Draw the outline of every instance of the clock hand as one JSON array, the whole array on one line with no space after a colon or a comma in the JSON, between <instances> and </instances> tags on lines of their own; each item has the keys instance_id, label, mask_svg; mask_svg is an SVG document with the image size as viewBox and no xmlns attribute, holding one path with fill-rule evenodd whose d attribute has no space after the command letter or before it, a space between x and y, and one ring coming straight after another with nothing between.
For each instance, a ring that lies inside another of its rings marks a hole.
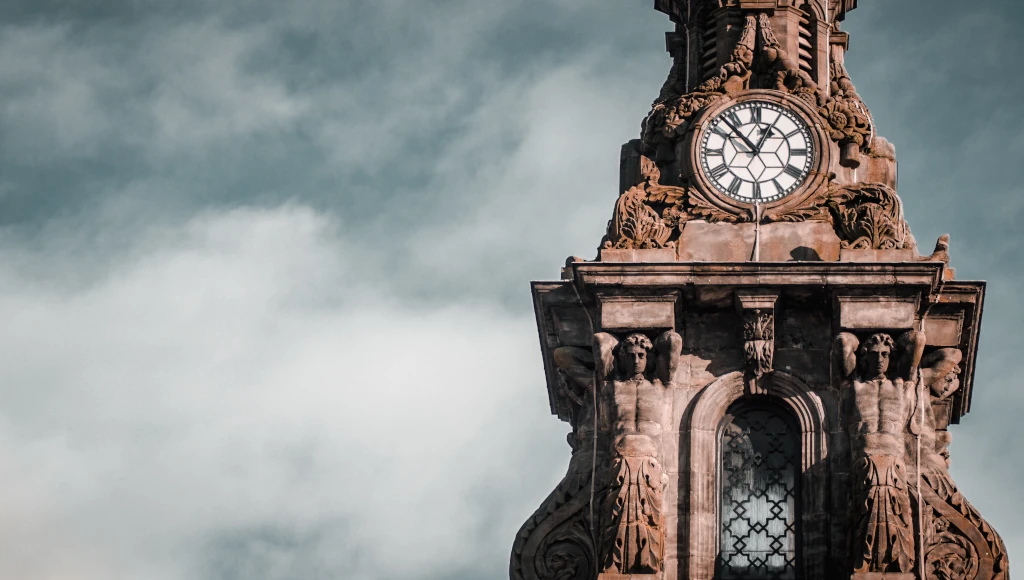
<instances>
[{"instance_id":1,"label":"clock hand","mask_svg":"<svg viewBox=\"0 0 1024 580\"><path fill-rule=\"evenodd\" d=\"M755 152L755 154L759 154L762 146L765 142L779 119L777 118L769 127L762 136L757 145Z\"/></svg>"},{"instance_id":2,"label":"clock hand","mask_svg":"<svg viewBox=\"0 0 1024 580\"><path fill-rule=\"evenodd\" d=\"M757 155L757 149L751 141L746 137L724 116L722 119L724 123L730 127L734 132L751 150L750 152Z\"/></svg>"}]
</instances>

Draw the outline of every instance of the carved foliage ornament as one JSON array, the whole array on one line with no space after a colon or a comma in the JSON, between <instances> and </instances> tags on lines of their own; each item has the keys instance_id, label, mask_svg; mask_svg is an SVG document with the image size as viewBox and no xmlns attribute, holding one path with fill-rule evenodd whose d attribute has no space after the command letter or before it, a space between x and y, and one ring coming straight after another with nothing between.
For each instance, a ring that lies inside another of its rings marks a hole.
<instances>
[{"instance_id":1,"label":"carved foliage ornament","mask_svg":"<svg viewBox=\"0 0 1024 580\"><path fill-rule=\"evenodd\" d=\"M674 244L670 240L678 224L689 219L683 204L687 193L686 188L660 185L660 171L655 163L647 157L641 157L641 173L645 181L625 192L619 198L602 247L621 249L652 249L670 247Z\"/></svg>"},{"instance_id":2,"label":"carved foliage ornament","mask_svg":"<svg viewBox=\"0 0 1024 580\"><path fill-rule=\"evenodd\" d=\"M661 570L663 551L664 534L662 512L663 471L655 457L627 457L617 456L613 461L610 469L614 478L610 491L606 497L602 512L606 516L603 548L604 556L603 569L620 573L656 573Z\"/></svg>"},{"instance_id":3,"label":"carved foliage ornament","mask_svg":"<svg viewBox=\"0 0 1024 580\"><path fill-rule=\"evenodd\" d=\"M1004 543L998 534L958 490L947 472L928 471L922 474L923 494L925 506L925 580L1009 580L1008 559Z\"/></svg>"},{"instance_id":4,"label":"carved foliage ornament","mask_svg":"<svg viewBox=\"0 0 1024 580\"><path fill-rule=\"evenodd\" d=\"M831 83L829 97L819 110L819 114L827 121L832 139L841 145L854 144L867 151L870 147L873 130L871 114L857 93L844 65L842 51L837 49L832 52L830 67Z\"/></svg>"},{"instance_id":5,"label":"carved foliage ornament","mask_svg":"<svg viewBox=\"0 0 1024 580\"><path fill-rule=\"evenodd\" d=\"M767 14L761 12L757 17L761 36L762 48L757 68L758 74L758 86L762 88L769 88L789 93L804 100L813 107L818 105L822 97L818 87L809 74L802 70L796 62L792 60L775 37Z\"/></svg>"},{"instance_id":6,"label":"carved foliage ornament","mask_svg":"<svg viewBox=\"0 0 1024 580\"><path fill-rule=\"evenodd\" d=\"M643 144L651 153L663 146L671 146L690 128L688 122L693 116L725 95L753 88L773 89L794 95L816 108L824 104L823 95L816 84L785 51L775 36L768 15L761 13L746 15L741 36L727 62L719 69L718 74L704 82L691 92L680 94L679 79L685 66L685 53L676 57L669 78L642 127Z\"/></svg>"},{"instance_id":7,"label":"carved foliage ornament","mask_svg":"<svg viewBox=\"0 0 1024 580\"><path fill-rule=\"evenodd\" d=\"M752 309L743 312L743 329L744 349L748 371L755 377L759 378L773 369L774 347L774 312L770 310Z\"/></svg>"},{"instance_id":8,"label":"carved foliage ornament","mask_svg":"<svg viewBox=\"0 0 1024 580\"><path fill-rule=\"evenodd\" d=\"M894 190L882 184L855 184L853 185L835 186L829 190L827 206L829 210L829 216L842 243L842 248L892 250L915 249L916 245L904 217L902 203Z\"/></svg>"},{"instance_id":9,"label":"carved foliage ornament","mask_svg":"<svg viewBox=\"0 0 1024 580\"><path fill-rule=\"evenodd\" d=\"M736 223L751 222L754 217L750 211L728 212L695 188L687 186L668 186L660 184L660 171L652 159L641 156L641 171L644 181L621 195L602 244L603 248L640 249L673 247L681 224L692 219L702 219L712 222ZM763 222L827 221L832 224L845 249L905 250L916 249L916 243L905 220L902 203L895 191L881 183L838 185L833 183L829 188L822 188L794 207L764 210Z\"/></svg>"},{"instance_id":10,"label":"carved foliage ornament","mask_svg":"<svg viewBox=\"0 0 1024 580\"><path fill-rule=\"evenodd\" d=\"M729 61L721 67L718 74L700 85L696 90L683 95L677 94L670 88L678 84L672 81L673 74L678 77L678 72L681 64L678 58L674 64L669 80L642 126L642 137L645 148L651 151L657 150L660 145L671 145L687 130L687 121L698 112L726 94L747 88L753 62L756 36L757 20L755 16L748 15L739 41L733 50Z\"/></svg>"}]
</instances>

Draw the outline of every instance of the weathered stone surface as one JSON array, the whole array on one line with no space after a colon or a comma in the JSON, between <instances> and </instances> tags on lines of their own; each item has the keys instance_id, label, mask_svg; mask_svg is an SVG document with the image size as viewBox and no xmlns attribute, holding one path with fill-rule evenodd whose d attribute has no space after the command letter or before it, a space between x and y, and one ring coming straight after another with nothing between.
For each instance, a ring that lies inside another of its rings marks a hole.
<instances>
[{"instance_id":1,"label":"weathered stone surface","mask_svg":"<svg viewBox=\"0 0 1024 580\"><path fill-rule=\"evenodd\" d=\"M904 297L860 295L838 295L836 299L838 312L839 326L844 329L909 329L914 327L919 306L917 297Z\"/></svg>"},{"instance_id":2,"label":"weathered stone surface","mask_svg":"<svg viewBox=\"0 0 1024 580\"><path fill-rule=\"evenodd\" d=\"M961 342L961 335L963 327L963 313L959 313L954 315L929 315L924 320L924 331L928 339L928 345L933 346L948 347L959 346Z\"/></svg>"},{"instance_id":3,"label":"weathered stone surface","mask_svg":"<svg viewBox=\"0 0 1024 580\"><path fill-rule=\"evenodd\" d=\"M600 261L607 262L672 262L676 261L676 253L674 248L648 249L618 249L610 248L600 250Z\"/></svg>"},{"instance_id":4,"label":"weathered stone surface","mask_svg":"<svg viewBox=\"0 0 1024 580\"><path fill-rule=\"evenodd\" d=\"M759 261L763 262L820 261L839 261L840 241L829 224L822 222L803 222L792 224L769 223L760 226ZM682 262L738 262L753 261L755 234L755 224L708 223L701 221L692 221L684 224L678 245L678 260Z\"/></svg>"},{"instance_id":5,"label":"weathered stone surface","mask_svg":"<svg viewBox=\"0 0 1024 580\"><path fill-rule=\"evenodd\" d=\"M600 301L601 307L600 323L602 328L611 330L628 329L658 329L673 328L675 324L675 301L672 295L666 297L656 298L602 297Z\"/></svg>"},{"instance_id":6,"label":"weathered stone surface","mask_svg":"<svg viewBox=\"0 0 1024 580\"><path fill-rule=\"evenodd\" d=\"M892 250L870 249L843 249L840 253L839 261L860 262L911 262L919 260L919 258L916 250Z\"/></svg>"}]
</instances>

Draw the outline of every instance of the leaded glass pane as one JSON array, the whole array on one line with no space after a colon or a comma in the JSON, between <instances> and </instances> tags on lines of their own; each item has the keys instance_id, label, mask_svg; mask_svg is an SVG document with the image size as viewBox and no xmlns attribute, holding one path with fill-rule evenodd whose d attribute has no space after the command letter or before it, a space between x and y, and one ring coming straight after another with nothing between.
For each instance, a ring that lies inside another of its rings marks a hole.
<instances>
[{"instance_id":1,"label":"leaded glass pane","mask_svg":"<svg viewBox=\"0 0 1024 580\"><path fill-rule=\"evenodd\" d=\"M741 402L732 406L721 434L721 471L720 550L717 576L721 580L796 580L798 565L798 508L800 465L800 444L799 433L788 419L786 411L772 405Z\"/></svg>"}]
</instances>

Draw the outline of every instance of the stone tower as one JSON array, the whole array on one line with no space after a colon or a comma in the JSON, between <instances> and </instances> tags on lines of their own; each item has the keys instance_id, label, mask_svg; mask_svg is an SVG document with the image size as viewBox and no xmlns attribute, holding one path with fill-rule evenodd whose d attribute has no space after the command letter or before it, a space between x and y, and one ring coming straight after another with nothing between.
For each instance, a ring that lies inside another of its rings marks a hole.
<instances>
[{"instance_id":1,"label":"stone tower","mask_svg":"<svg viewBox=\"0 0 1024 580\"><path fill-rule=\"evenodd\" d=\"M655 0L676 26L666 39L674 63L638 138L622 147L619 195L595 261L570 258L559 281L532 284L551 412L571 424L569 472L517 534L509 570L512 580L714 579L1008 579L1008 561L1002 540L959 491L949 474L949 431L970 409L985 283L955 280L944 235L929 256L920 256L897 193L895 148L881 136L843 66L849 38L838 26L857 0Z\"/></svg>"}]
</instances>

